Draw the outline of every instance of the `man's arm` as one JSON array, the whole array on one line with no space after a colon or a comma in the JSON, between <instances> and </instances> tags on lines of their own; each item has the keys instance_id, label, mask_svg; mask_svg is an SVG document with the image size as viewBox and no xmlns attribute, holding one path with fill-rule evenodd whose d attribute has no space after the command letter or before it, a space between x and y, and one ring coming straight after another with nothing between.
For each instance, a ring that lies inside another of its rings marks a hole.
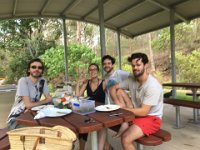
<instances>
[{"instance_id":1,"label":"man's arm","mask_svg":"<svg viewBox=\"0 0 200 150\"><path fill-rule=\"evenodd\" d=\"M41 105L52 102L52 96L51 98L50 94L47 94L45 97L45 99L37 102L31 102L31 101L29 97L30 96L22 96L22 99L26 108L27 109L31 109L33 107Z\"/></svg>"},{"instance_id":2,"label":"man's arm","mask_svg":"<svg viewBox=\"0 0 200 150\"><path fill-rule=\"evenodd\" d=\"M152 106L150 105L141 104L143 105L139 108L125 108L125 109L130 111L134 113L135 116L143 117L148 115L149 112Z\"/></svg>"}]
</instances>

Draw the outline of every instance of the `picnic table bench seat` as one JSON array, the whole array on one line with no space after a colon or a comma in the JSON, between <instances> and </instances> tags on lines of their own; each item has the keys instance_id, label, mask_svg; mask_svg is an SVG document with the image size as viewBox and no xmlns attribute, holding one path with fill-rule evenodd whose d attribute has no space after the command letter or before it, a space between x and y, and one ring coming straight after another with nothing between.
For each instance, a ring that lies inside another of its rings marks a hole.
<instances>
[{"instance_id":1,"label":"picnic table bench seat","mask_svg":"<svg viewBox=\"0 0 200 150\"><path fill-rule=\"evenodd\" d=\"M188 107L193 108L200 109L200 102L194 101L190 101L174 98L164 98L164 103L173 105L177 106Z\"/></svg>"},{"instance_id":2,"label":"picnic table bench seat","mask_svg":"<svg viewBox=\"0 0 200 150\"><path fill-rule=\"evenodd\" d=\"M137 143L147 146L155 146L160 145L164 142L170 141L171 139L171 135L168 131L161 129L160 130L153 134L148 136L145 136L136 140ZM117 126L111 127L110 129L114 131L118 132L118 131L120 127L119 125Z\"/></svg>"},{"instance_id":3,"label":"picnic table bench seat","mask_svg":"<svg viewBox=\"0 0 200 150\"><path fill-rule=\"evenodd\" d=\"M191 96L193 96L193 93L186 93L186 95ZM200 95L199 91L197 94L196 92L196 96L199 97Z\"/></svg>"},{"instance_id":4,"label":"picnic table bench seat","mask_svg":"<svg viewBox=\"0 0 200 150\"><path fill-rule=\"evenodd\" d=\"M7 133L8 129L4 128L5 129L0 129L0 150L6 150L10 149L10 145Z\"/></svg>"}]
</instances>

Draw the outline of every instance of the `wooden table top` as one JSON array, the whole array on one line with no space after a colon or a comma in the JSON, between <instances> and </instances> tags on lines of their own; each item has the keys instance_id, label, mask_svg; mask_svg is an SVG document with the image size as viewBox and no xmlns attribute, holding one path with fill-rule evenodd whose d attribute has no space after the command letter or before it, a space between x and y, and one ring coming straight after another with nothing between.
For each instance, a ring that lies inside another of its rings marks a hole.
<instances>
[{"instance_id":1,"label":"wooden table top","mask_svg":"<svg viewBox=\"0 0 200 150\"><path fill-rule=\"evenodd\" d=\"M179 87L192 88L200 88L200 83L164 83L163 86L168 86Z\"/></svg>"},{"instance_id":2,"label":"wooden table top","mask_svg":"<svg viewBox=\"0 0 200 150\"><path fill-rule=\"evenodd\" d=\"M18 123L23 125L30 126L43 126L52 127L58 125L64 126L69 128L78 134L81 133L86 133L99 130L103 128L112 127L116 125L119 125L124 122L128 122L133 120L134 116L132 112L123 109L119 109L114 111L108 112L101 112L95 111L97 112L87 115L83 115L77 114L72 112L72 113L65 116L59 117L48 117L36 120L34 120L34 116L36 115L36 112L32 111L27 112L22 114L16 119ZM109 115L114 113L122 113L121 115L117 116L109 116ZM87 121L91 119L96 121L94 122L89 122Z\"/></svg>"}]
</instances>

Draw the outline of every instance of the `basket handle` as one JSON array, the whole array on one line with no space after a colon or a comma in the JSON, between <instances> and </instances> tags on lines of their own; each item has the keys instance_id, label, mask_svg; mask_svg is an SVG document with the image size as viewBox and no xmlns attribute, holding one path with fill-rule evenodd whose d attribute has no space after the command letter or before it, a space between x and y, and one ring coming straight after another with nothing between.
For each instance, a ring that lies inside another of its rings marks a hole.
<instances>
[{"instance_id":1,"label":"basket handle","mask_svg":"<svg viewBox=\"0 0 200 150\"><path fill-rule=\"evenodd\" d=\"M35 142L32 150L36 150L36 148L39 142L40 137L38 137Z\"/></svg>"},{"instance_id":2,"label":"basket handle","mask_svg":"<svg viewBox=\"0 0 200 150\"><path fill-rule=\"evenodd\" d=\"M35 142L32 150L36 150L38 143L44 144L45 142L45 138L41 137L38 137ZM41 128L40 130L40 134L45 134L45 128Z\"/></svg>"},{"instance_id":3,"label":"basket handle","mask_svg":"<svg viewBox=\"0 0 200 150\"><path fill-rule=\"evenodd\" d=\"M25 136L20 136L20 140L23 144L23 150L25 150L25 143L24 145L25 140Z\"/></svg>"}]
</instances>

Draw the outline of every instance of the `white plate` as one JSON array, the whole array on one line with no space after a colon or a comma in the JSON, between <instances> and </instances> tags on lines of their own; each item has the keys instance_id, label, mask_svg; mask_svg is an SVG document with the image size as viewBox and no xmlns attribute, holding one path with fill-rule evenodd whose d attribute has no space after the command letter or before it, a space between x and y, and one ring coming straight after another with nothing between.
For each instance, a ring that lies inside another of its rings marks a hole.
<instances>
[{"instance_id":1,"label":"white plate","mask_svg":"<svg viewBox=\"0 0 200 150\"><path fill-rule=\"evenodd\" d=\"M66 115L71 113L73 111L70 109L65 109L51 108L46 108L41 110L40 109L39 114L41 112L45 114L46 117L58 117Z\"/></svg>"},{"instance_id":2,"label":"white plate","mask_svg":"<svg viewBox=\"0 0 200 150\"><path fill-rule=\"evenodd\" d=\"M111 104L109 105L101 105L96 107L95 109L98 111L113 111L118 109L121 107L118 105Z\"/></svg>"},{"instance_id":3,"label":"white plate","mask_svg":"<svg viewBox=\"0 0 200 150\"><path fill-rule=\"evenodd\" d=\"M41 106L37 106L30 109L33 111L38 111L45 108L53 108L55 106L53 105L39 105Z\"/></svg>"}]
</instances>

